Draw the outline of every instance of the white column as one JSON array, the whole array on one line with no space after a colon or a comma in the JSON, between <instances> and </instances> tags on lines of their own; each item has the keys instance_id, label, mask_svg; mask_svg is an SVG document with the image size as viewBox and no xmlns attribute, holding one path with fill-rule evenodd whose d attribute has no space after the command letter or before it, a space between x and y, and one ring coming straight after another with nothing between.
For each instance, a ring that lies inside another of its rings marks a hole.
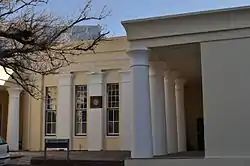
<instances>
[{"instance_id":1,"label":"white column","mask_svg":"<svg viewBox=\"0 0 250 166\"><path fill-rule=\"evenodd\" d=\"M121 150L131 150L132 138L132 132L133 128L132 124L133 120L132 121L133 114L132 116L133 112L132 101L133 101L132 96L131 82L131 78L130 75L131 75L130 71L125 71L127 72L120 72L121 74L122 79L121 86L121 94L120 92L121 100L121 107L120 116L121 118L120 123L120 127L121 145Z\"/></svg>"},{"instance_id":2,"label":"white column","mask_svg":"<svg viewBox=\"0 0 250 166\"><path fill-rule=\"evenodd\" d=\"M58 106L56 131L57 135L57 138L64 139L70 139L70 143L72 143L73 129L73 106L73 95L72 91L73 87L72 80L72 74L68 73L64 73L66 74L60 74L59 76L58 95ZM72 144L69 146L72 147Z\"/></svg>"},{"instance_id":3,"label":"white column","mask_svg":"<svg viewBox=\"0 0 250 166\"><path fill-rule=\"evenodd\" d=\"M177 120L177 124L178 142L178 152L181 152L186 151L186 133L185 116L184 99L184 85L185 81L182 79L176 79L175 81L175 85L176 103L176 108Z\"/></svg>"},{"instance_id":4,"label":"white column","mask_svg":"<svg viewBox=\"0 0 250 166\"><path fill-rule=\"evenodd\" d=\"M149 76L149 63L148 65L149 51L146 49L142 49L138 50L134 50L128 51L128 54L131 58L131 69L132 83L133 107L133 134L132 145L131 158L150 158L153 156L152 137L151 121L150 102Z\"/></svg>"},{"instance_id":5,"label":"white column","mask_svg":"<svg viewBox=\"0 0 250 166\"><path fill-rule=\"evenodd\" d=\"M99 108L90 108L88 112L87 120L88 124L87 125L88 145L88 150L91 151L99 151L104 149L104 140L105 132L104 134L105 124L105 120L103 107ZM90 80L88 85L89 97L90 95L89 99L92 96L103 96L104 92L102 91L104 90L103 85L103 73L91 73L90 76Z\"/></svg>"},{"instance_id":6,"label":"white column","mask_svg":"<svg viewBox=\"0 0 250 166\"><path fill-rule=\"evenodd\" d=\"M150 84L150 90L151 110L152 131L153 141L153 154L156 156L163 155L167 154L167 149L166 128L166 118L165 109L164 78L164 73L165 63L161 62L150 62L149 78Z\"/></svg>"},{"instance_id":7,"label":"white column","mask_svg":"<svg viewBox=\"0 0 250 166\"><path fill-rule=\"evenodd\" d=\"M20 95L21 89L17 88L10 88L9 90L8 88L9 98L8 113L7 132L7 141L9 145L11 151L15 151L19 150L19 126L20 102Z\"/></svg>"},{"instance_id":8,"label":"white column","mask_svg":"<svg viewBox=\"0 0 250 166\"><path fill-rule=\"evenodd\" d=\"M174 153L178 152L177 130L177 122L176 111L175 92L175 72L165 72L165 99L166 117L167 135L167 141L168 153Z\"/></svg>"}]
</instances>

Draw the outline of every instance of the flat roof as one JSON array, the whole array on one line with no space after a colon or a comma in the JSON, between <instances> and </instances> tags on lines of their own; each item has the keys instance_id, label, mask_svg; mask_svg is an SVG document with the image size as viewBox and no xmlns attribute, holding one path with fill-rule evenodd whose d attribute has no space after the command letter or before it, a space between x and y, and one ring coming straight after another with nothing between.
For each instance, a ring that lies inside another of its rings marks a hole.
<instances>
[{"instance_id":1,"label":"flat roof","mask_svg":"<svg viewBox=\"0 0 250 166\"><path fill-rule=\"evenodd\" d=\"M210 10L206 10L194 12L183 13L179 14L175 14L162 16L152 17L137 19L128 20L122 21L122 24L133 23L145 22L149 21L162 20L172 18L184 17L188 16L203 15L208 14L219 13L235 11L248 10L250 9L250 5L246 6L242 6L229 8L216 9Z\"/></svg>"}]
</instances>

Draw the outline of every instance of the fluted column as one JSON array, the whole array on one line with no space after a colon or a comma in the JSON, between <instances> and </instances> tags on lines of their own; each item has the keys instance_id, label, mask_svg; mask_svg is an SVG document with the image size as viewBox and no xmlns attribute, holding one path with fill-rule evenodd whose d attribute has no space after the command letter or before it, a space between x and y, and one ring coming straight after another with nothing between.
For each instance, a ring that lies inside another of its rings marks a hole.
<instances>
[{"instance_id":1,"label":"fluted column","mask_svg":"<svg viewBox=\"0 0 250 166\"><path fill-rule=\"evenodd\" d=\"M164 73L165 63L163 62L150 62L149 78L150 82L150 86L151 114L152 127L153 147L153 154L156 156L163 155L167 154L167 149L166 128L166 120L164 94Z\"/></svg>"},{"instance_id":2,"label":"fluted column","mask_svg":"<svg viewBox=\"0 0 250 166\"><path fill-rule=\"evenodd\" d=\"M153 156L152 137L151 121L150 102L149 76L149 61L148 63L149 55L149 51L146 49L139 49L135 50L131 50L127 53L131 58L131 69L132 83L133 107L133 130L132 149L131 154L132 158L150 158Z\"/></svg>"},{"instance_id":3,"label":"fluted column","mask_svg":"<svg viewBox=\"0 0 250 166\"><path fill-rule=\"evenodd\" d=\"M169 72L165 72L165 80L164 78L165 84L165 101L166 117L167 135L167 143L168 153L174 153L178 152L177 130L177 123L176 110L175 85L175 78L176 74L175 72L167 71Z\"/></svg>"},{"instance_id":4,"label":"fluted column","mask_svg":"<svg viewBox=\"0 0 250 166\"><path fill-rule=\"evenodd\" d=\"M18 151L19 149L19 124L20 106L20 94L22 90L18 88L9 88L8 90L9 96L8 113L7 132L7 141L9 145L10 150L13 151Z\"/></svg>"},{"instance_id":5,"label":"fluted column","mask_svg":"<svg viewBox=\"0 0 250 166\"><path fill-rule=\"evenodd\" d=\"M186 151L186 133L185 116L184 99L184 85L185 81L182 79L176 79L175 81L175 85L176 103L176 108L177 120L177 124L178 142L178 152L181 152Z\"/></svg>"}]
</instances>

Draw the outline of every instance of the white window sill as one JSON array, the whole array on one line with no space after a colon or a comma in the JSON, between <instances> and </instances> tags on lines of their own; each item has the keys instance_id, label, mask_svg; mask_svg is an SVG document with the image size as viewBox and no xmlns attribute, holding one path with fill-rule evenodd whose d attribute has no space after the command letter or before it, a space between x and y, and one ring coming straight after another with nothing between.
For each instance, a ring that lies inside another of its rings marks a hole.
<instances>
[{"instance_id":1,"label":"white window sill","mask_svg":"<svg viewBox=\"0 0 250 166\"><path fill-rule=\"evenodd\" d=\"M47 135L43 137L46 139L56 139L58 137L55 135Z\"/></svg>"},{"instance_id":2,"label":"white window sill","mask_svg":"<svg viewBox=\"0 0 250 166\"><path fill-rule=\"evenodd\" d=\"M77 138L86 138L88 136L86 135L75 135L72 137Z\"/></svg>"},{"instance_id":3,"label":"white window sill","mask_svg":"<svg viewBox=\"0 0 250 166\"><path fill-rule=\"evenodd\" d=\"M107 135L104 137L109 138L119 138L121 136L119 135L109 135L111 136Z\"/></svg>"}]
</instances>

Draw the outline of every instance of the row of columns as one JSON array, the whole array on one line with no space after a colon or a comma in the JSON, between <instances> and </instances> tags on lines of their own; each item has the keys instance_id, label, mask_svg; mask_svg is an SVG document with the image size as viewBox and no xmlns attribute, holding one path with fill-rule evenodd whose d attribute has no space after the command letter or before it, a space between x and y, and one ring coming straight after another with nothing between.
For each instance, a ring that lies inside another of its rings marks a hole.
<instances>
[{"instance_id":1,"label":"row of columns","mask_svg":"<svg viewBox=\"0 0 250 166\"><path fill-rule=\"evenodd\" d=\"M73 149L73 123L73 101L73 73L62 73L59 75L58 96L57 125L57 129L56 136L58 138L70 139L70 148ZM88 114L87 127L87 132L88 140L87 144L84 148L90 151L97 151L105 149L105 133L106 119L104 108L89 108ZM120 72L122 77L121 86L121 117L126 117L126 120L122 120L120 123L121 146L121 150L129 150L130 148L131 133L130 132L130 120L129 122L131 116L129 111L129 107L131 100L130 93L131 92L127 90L131 88L130 87L129 72ZM104 92L105 72L89 72L88 93L89 96L104 96Z\"/></svg>"},{"instance_id":2,"label":"row of columns","mask_svg":"<svg viewBox=\"0 0 250 166\"><path fill-rule=\"evenodd\" d=\"M73 100L73 74L69 73L60 73L58 80L58 107L57 114L56 137L59 138L66 139L70 139L70 148L73 149L73 137L74 133L73 128ZM130 89L130 72L120 72L122 77L121 86L121 116L123 120L120 122L121 148L123 150L130 150L131 142L131 114L130 110L131 100L130 92L132 92L127 89ZM19 150L19 131L20 97L20 93L22 90L18 88L8 88L9 98L8 112L7 137L7 141L10 147L10 150L15 151ZM105 149L104 145L105 133L105 117L103 108L91 108L88 112L88 123L87 127L88 135L88 144L87 146L88 150L92 150L96 151ZM88 85L89 96L103 96L104 92L104 73L89 72L90 77Z\"/></svg>"},{"instance_id":3,"label":"row of columns","mask_svg":"<svg viewBox=\"0 0 250 166\"><path fill-rule=\"evenodd\" d=\"M128 149L130 144L129 139L131 134L133 136L132 143L132 157L139 158L149 158L155 155L160 155L168 153L173 153L186 150L185 123L183 89L183 81L179 79L175 81L175 73L171 72L164 72L164 64L160 63L152 63L149 71L149 60L148 62L149 53L147 49L144 50L135 50L128 52L132 60L131 63L131 77L133 101L129 101L128 98L129 94L126 96L122 97L123 103L132 103L134 112L133 113L133 125L133 134L125 133L127 127L124 127L124 137L128 137L122 141L125 141L124 145L128 145L124 149ZM57 137L69 138L73 135L72 126L72 120L73 118L69 111L72 107L72 96L64 94L72 94L72 74L65 74L60 75L59 88L59 98L64 100L59 100L57 116L60 117L58 123L63 124L64 125L57 125ZM10 146L11 150L18 150L19 134L19 103L21 89L9 89L9 107L7 131L7 140ZM92 112L99 115L93 115L93 117L99 117L100 122L99 126L100 132L93 132L92 136L93 140L89 148L94 150L103 149L103 126L105 125L102 121L103 117L102 110L93 110ZM93 74L93 79L90 88L90 93L94 95L102 95L102 74ZM129 75L123 82L122 87L124 88L123 92L126 92L125 88L130 86L129 83ZM128 126L131 124L127 123L122 126ZM124 121L125 123L130 121Z\"/></svg>"},{"instance_id":4,"label":"row of columns","mask_svg":"<svg viewBox=\"0 0 250 166\"><path fill-rule=\"evenodd\" d=\"M133 158L149 158L156 156L186 151L186 137L185 124L184 101L184 81L178 78L176 72L166 71L165 64L161 62L154 62L149 64L149 51L146 49L142 49L138 50L133 50L128 52L128 54L131 58L131 63L133 103L133 137L131 154Z\"/></svg>"},{"instance_id":5,"label":"row of columns","mask_svg":"<svg viewBox=\"0 0 250 166\"><path fill-rule=\"evenodd\" d=\"M72 140L73 132L73 110L72 112L73 99L74 99L72 90L73 88L73 74L68 73L64 74L60 74L59 77L58 95L59 97L58 103L57 118L57 132L56 134L57 138L63 138L70 139L70 148L73 149L73 144ZM130 150L131 142L131 117L130 106L132 102L129 89L130 89L130 72L120 72L122 79L120 83L121 85L121 107L120 111L121 117L120 126L121 148L123 150ZM88 139L87 150L92 151L97 151L105 149L105 128L106 124L104 108L91 108L88 112L87 132ZM87 74L89 74L88 93L89 96L104 96L104 92L105 72L91 72Z\"/></svg>"}]
</instances>

